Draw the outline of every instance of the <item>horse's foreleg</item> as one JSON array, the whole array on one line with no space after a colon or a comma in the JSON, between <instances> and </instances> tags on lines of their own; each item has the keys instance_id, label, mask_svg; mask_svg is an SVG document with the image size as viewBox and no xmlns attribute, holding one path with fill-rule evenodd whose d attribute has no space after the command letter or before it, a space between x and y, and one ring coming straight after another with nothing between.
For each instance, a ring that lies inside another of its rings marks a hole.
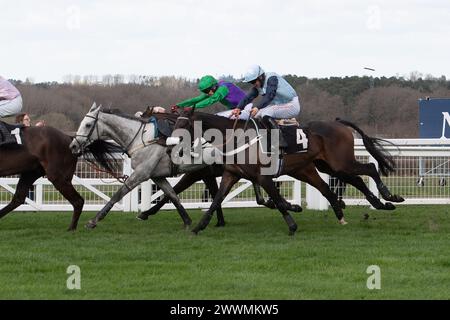
<instances>
[{"instance_id":1,"label":"horse's foreleg","mask_svg":"<svg viewBox=\"0 0 450 320\"><path fill-rule=\"evenodd\" d=\"M271 177L269 176L259 176L259 183L273 200L288 226L289 230L289 235L294 235L298 227L294 219L290 215L287 209L288 205L286 199L282 198Z\"/></svg>"},{"instance_id":2,"label":"horse's foreleg","mask_svg":"<svg viewBox=\"0 0 450 320\"><path fill-rule=\"evenodd\" d=\"M213 200L218 193L218 189L217 182L215 175L211 175L211 176L204 177L203 180L211 194ZM217 210L216 209L217 217L217 222L216 227L221 227L225 226L225 222L221 204L219 204Z\"/></svg>"},{"instance_id":3,"label":"horse's foreleg","mask_svg":"<svg viewBox=\"0 0 450 320\"><path fill-rule=\"evenodd\" d=\"M340 224L344 225L348 223L345 221L341 203L339 202L337 194L332 191L329 186L320 176L317 172L315 166L312 164L308 166L301 169L300 171L292 173L288 173L295 178L305 182L316 188L328 201L333 209L338 220Z\"/></svg>"},{"instance_id":4,"label":"horse's foreleg","mask_svg":"<svg viewBox=\"0 0 450 320\"><path fill-rule=\"evenodd\" d=\"M119 189L111 198L103 208L96 214L95 218L89 221L86 225L86 227L91 229L95 228L98 222L104 219L116 203L120 201L123 197L131 191L141 183L147 180L149 177L148 173L143 174L142 170L135 170Z\"/></svg>"},{"instance_id":5,"label":"horse's foreleg","mask_svg":"<svg viewBox=\"0 0 450 320\"><path fill-rule=\"evenodd\" d=\"M43 174L37 171L28 172L22 173L19 179L16 189L15 193L10 203L0 210L0 219L24 203L29 191L33 184L41 175Z\"/></svg>"},{"instance_id":6,"label":"horse's foreleg","mask_svg":"<svg viewBox=\"0 0 450 320\"><path fill-rule=\"evenodd\" d=\"M195 227L192 232L196 234L200 231L205 229L208 225L212 217L213 212L220 206L225 197L229 192L235 183L239 181L239 177L238 177L227 171L225 171L222 177L221 183L218 192L214 198L211 206L208 210L203 216L201 220Z\"/></svg>"},{"instance_id":7,"label":"horse's foreleg","mask_svg":"<svg viewBox=\"0 0 450 320\"><path fill-rule=\"evenodd\" d=\"M71 176L69 180L64 180L60 178L55 180L51 181L55 187L73 206L74 210L71 223L67 231L75 231L77 227L80 215L81 215L84 204L84 200L81 196L76 190L73 186L71 182Z\"/></svg>"},{"instance_id":8,"label":"horse's foreleg","mask_svg":"<svg viewBox=\"0 0 450 320\"><path fill-rule=\"evenodd\" d=\"M166 178L153 178L153 180L158 186L158 187L162 189L165 194L172 202L175 206L178 211L178 212L184 223L185 228L188 228L192 223L192 221L185 209L182 205L176 193Z\"/></svg>"},{"instance_id":9,"label":"horse's foreleg","mask_svg":"<svg viewBox=\"0 0 450 320\"><path fill-rule=\"evenodd\" d=\"M182 192L188 188L197 181L201 180L203 175L202 174L203 170L193 171L195 172L186 173L180 180L173 188L173 189L177 195ZM163 195L165 196L156 204L146 211L141 213L138 217L138 219L147 220L149 215L153 215L157 213L164 205L170 201L170 199L167 195Z\"/></svg>"}]
</instances>

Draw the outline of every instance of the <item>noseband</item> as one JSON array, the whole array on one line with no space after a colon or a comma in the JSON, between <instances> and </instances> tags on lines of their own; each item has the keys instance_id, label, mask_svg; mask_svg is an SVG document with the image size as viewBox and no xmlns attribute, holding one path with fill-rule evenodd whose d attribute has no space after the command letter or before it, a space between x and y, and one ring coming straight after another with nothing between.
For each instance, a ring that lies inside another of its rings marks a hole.
<instances>
[{"instance_id":1,"label":"noseband","mask_svg":"<svg viewBox=\"0 0 450 320\"><path fill-rule=\"evenodd\" d=\"M95 116L96 117L89 115L84 116L88 118L94 119L94 123L87 135L84 135L76 134L74 139L78 142L80 150L83 154L83 151L85 147L88 143L90 144L94 142L91 138L92 134L96 128L97 132L97 136L99 137L99 132L97 124L98 123L99 113ZM86 138L86 140L82 143L77 139L80 138Z\"/></svg>"}]
</instances>

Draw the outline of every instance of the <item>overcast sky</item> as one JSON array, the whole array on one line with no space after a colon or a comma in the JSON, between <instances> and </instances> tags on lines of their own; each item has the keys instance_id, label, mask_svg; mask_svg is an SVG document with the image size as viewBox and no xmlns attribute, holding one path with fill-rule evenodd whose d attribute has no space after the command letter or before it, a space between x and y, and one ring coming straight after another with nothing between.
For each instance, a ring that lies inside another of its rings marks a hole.
<instances>
[{"instance_id":1,"label":"overcast sky","mask_svg":"<svg viewBox=\"0 0 450 320\"><path fill-rule=\"evenodd\" d=\"M374 67L376 76L406 75L415 70L436 76L446 75L450 79L450 0L393 0L385 1L343 0L339 1L313 0L227 0L223 1L201 0L173 1L167 0L80 0L39 0L0 0L0 28L1 32L0 59L0 75L8 78L23 79L30 76L36 81L61 81L65 74L91 75L115 74L174 75L196 78L204 74L240 76L249 64L257 63L267 70L285 74L289 73L311 77L321 77L370 74L363 67Z\"/></svg>"}]
</instances>

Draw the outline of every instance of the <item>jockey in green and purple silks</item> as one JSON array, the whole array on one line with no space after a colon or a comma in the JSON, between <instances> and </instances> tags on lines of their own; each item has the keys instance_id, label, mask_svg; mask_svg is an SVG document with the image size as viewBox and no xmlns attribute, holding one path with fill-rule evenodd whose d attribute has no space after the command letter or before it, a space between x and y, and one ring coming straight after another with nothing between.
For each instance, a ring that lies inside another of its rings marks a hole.
<instances>
[{"instance_id":1,"label":"jockey in green and purple silks","mask_svg":"<svg viewBox=\"0 0 450 320\"><path fill-rule=\"evenodd\" d=\"M208 75L201 78L198 87L202 94L196 97L183 101L172 107L172 109L179 107L189 107L202 108L210 106L218 102L226 106L229 110L217 113L217 115L228 117L239 115L239 119L247 119L252 108L252 104L244 105L242 109L238 109L239 103L246 97L246 93L234 84L226 81L218 81L212 76Z\"/></svg>"}]
</instances>

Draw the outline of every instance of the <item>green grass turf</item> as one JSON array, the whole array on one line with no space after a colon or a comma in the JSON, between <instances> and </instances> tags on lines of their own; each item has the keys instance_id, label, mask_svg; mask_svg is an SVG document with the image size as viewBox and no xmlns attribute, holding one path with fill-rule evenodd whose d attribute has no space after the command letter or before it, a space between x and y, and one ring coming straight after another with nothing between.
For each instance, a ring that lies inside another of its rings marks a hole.
<instances>
[{"instance_id":1,"label":"green grass turf","mask_svg":"<svg viewBox=\"0 0 450 320\"><path fill-rule=\"evenodd\" d=\"M194 236L181 228L181 221L174 211L164 211L144 222L135 219L134 214L112 213L94 230L87 230L82 226L94 213L83 213L79 230L74 233L65 232L70 220L70 214L40 213L13 213L0 221L0 299L274 299L450 299L450 206L403 206L393 212L377 212L361 207L346 209L348 226L339 226L332 212L306 212L294 215L299 227L298 235L291 237L287 236L287 227L278 212L265 209L225 209L226 227L219 229L212 226L198 236ZM66 290L66 268L72 264L80 265L82 290ZM366 270L369 265L380 265L382 290L368 290L366 286L367 277ZM189 211L196 223L200 217L200 210ZM363 220L363 213L369 213L369 220Z\"/></svg>"}]
</instances>

